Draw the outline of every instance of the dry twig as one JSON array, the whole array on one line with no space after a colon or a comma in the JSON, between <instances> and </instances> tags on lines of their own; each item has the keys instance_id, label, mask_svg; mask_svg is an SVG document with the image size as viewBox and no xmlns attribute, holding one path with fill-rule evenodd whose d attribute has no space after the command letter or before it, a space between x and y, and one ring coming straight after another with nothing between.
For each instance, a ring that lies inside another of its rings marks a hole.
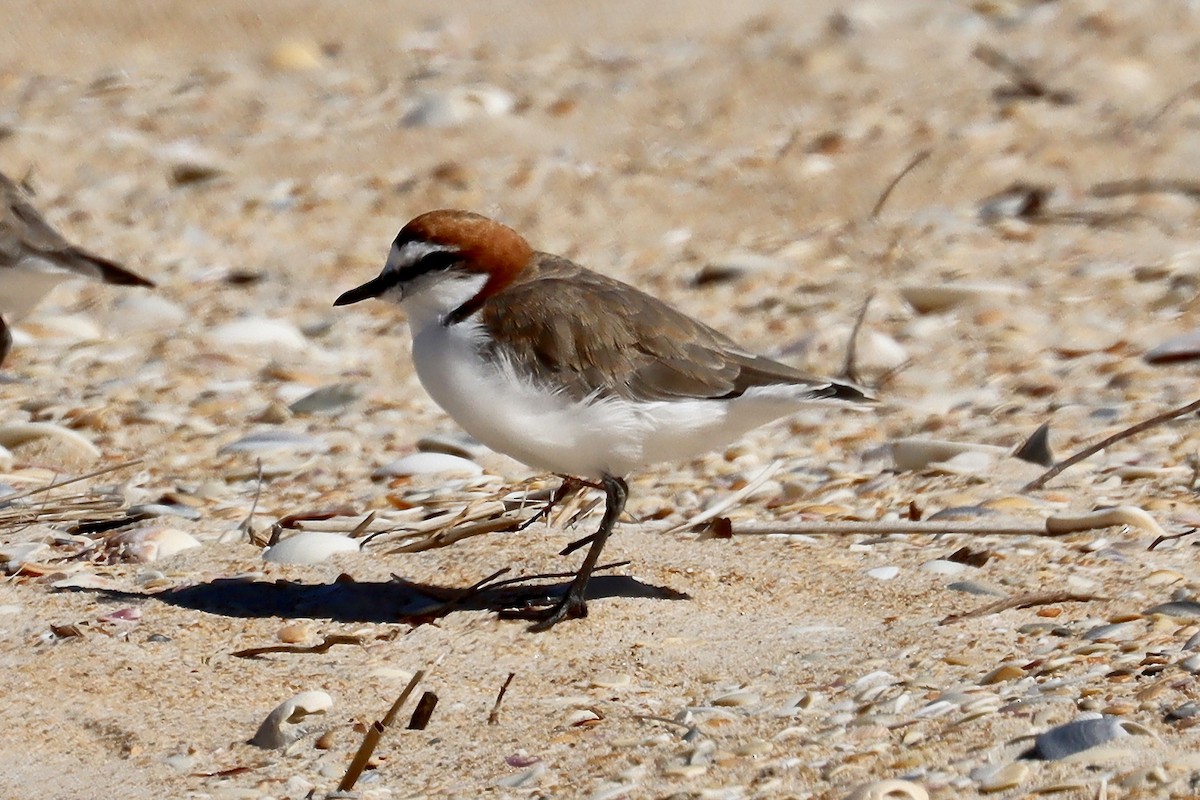
<instances>
[{"instance_id":1,"label":"dry twig","mask_svg":"<svg viewBox=\"0 0 1200 800\"><path fill-rule=\"evenodd\" d=\"M915 155L908 163L888 184L880 194L869 215L869 219L877 219L883 208L898 184L911 172L931 156L932 150L926 149Z\"/></svg>"},{"instance_id":2,"label":"dry twig","mask_svg":"<svg viewBox=\"0 0 1200 800\"><path fill-rule=\"evenodd\" d=\"M314 645L277 645L254 647L233 652L229 655L235 657L253 659L268 654L277 653L318 654L326 652L336 645L360 645L364 642L360 636L343 634L333 634L325 637L322 642Z\"/></svg>"},{"instance_id":3,"label":"dry twig","mask_svg":"<svg viewBox=\"0 0 1200 800\"><path fill-rule=\"evenodd\" d=\"M1054 592L1041 594L1026 594L1002 599L963 613L950 615L941 620L939 624L943 625L1013 609L1047 605L1066 602L1085 602L1110 599L1099 595L1080 594L1068 592Z\"/></svg>"},{"instance_id":4,"label":"dry twig","mask_svg":"<svg viewBox=\"0 0 1200 800\"><path fill-rule=\"evenodd\" d=\"M1056 464L1041 475L1021 488L1022 492L1034 491L1041 488L1049 481L1067 469L1108 447L1118 442L1178 417L1200 410L1200 399L1178 408L1167 411L1122 430L1094 444L1084 448Z\"/></svg>"},{"instance_id":5,"label":"dry twig","mask_svg":"<svg viewBox=\"0 0 1200 800\"><path fill-rule=\"evenodd\" d=\"M489 714L487 721L487 725L496 725L499 721L499 714L501 705L507 691L515 676L515 672L510 672L501 687L498 693L494 704Z\"/></svg>"},{"instance_id":6,"label":"dry twig","mask_svg":"<svg viewBox=\"0 0 1200 800\"><path fill-rule=\"evenodd\" d=\"M847 345L845 359L839 376L857 384L861 383L858 373L857 357L858 353L857 343L860 332L865 320L869 307L876 294L873 288L867 295L863 302L851 331Z\"/></svg>"},{"instance_id":7,"label":"dry twig","mask_svg":"<svg viewBox=\"0 0 1200 800\"><path fill-rule=\"evenodd\" d=\"M338 787L337 792L347 792L352 790L368 762L382 736L417 685L424 677L424 670L418 670L382 719L373 723L368 729L361 744Z\"/></svg>"}]
</instances>

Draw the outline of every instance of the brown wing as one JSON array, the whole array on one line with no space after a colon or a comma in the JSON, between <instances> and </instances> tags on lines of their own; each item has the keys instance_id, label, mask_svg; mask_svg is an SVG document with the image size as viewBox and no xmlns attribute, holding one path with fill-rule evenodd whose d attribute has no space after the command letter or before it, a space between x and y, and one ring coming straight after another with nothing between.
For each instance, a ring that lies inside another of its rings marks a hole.
<instances>
[{"instance_id":1,"label":"brown wing","mask_svg":"<svg viewBox=\"0 0 1200 800\"><path fill-rule=\"evenodd\" d=\"M810 390L813 398L866 399L857 389L807 377L789 366L744 352L729 338L635 288L550 255L540 253L518 281L485 301L481 309L482 324L504 345L492 345L498 354L513 360L548 382L562 383L574 397L614 395L632 400L722 399L738 397L752 387L788 385Z\"/></svg>"},{"instance_id":2,"label":"brown wing","mask_svg":"<svg viewBox=\"0 0 1200 800\"><path fill-rule=\"evenodd\" d=\"M152 282L126 269L113 261L95 255L73 245L43 219L39 213L26 199L24 194L14 182L0 172L0 265L13 266L24 257L35 256L63 269L111 284L153 286Z\"/></svg>"}]
</instances>

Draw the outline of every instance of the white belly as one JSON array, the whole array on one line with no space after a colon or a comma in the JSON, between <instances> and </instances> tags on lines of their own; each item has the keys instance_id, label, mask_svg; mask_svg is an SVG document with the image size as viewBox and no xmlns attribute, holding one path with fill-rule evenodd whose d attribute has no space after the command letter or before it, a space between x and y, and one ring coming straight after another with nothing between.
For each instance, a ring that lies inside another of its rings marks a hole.
<instances>
[{"instance_id":1,"label":"white belly","mask_svg":"<svg viewBox=\"0 0 1200 800\"><path fill-rule=\"evenodd\" d=\"M436 323L423 327L413 337L413 355L416 371L426 391L459 425L485 445L535 468L594 479L606 473L620 477L639 467L663 461L682 460L724 446L752 428L796 410L802 404L793 399L755 398L638 403L617 399L580 402L547 391L518 376L509 365L484 361L477 353L478 327L469 322L447 327Z\"/></svg>"},{"instance_id":2,"label":"white belly","mask_svg":"<svg viewBox=\"0 0 1200 800\"><path fill-rule=\"evenodd\" d=\"M60 270L38 269L39 263L26 260L15 266L0 267L0 314L11 322L24 316L52 289L62 281L70 277L70 274Z\"/></svg>"}]
</instances>

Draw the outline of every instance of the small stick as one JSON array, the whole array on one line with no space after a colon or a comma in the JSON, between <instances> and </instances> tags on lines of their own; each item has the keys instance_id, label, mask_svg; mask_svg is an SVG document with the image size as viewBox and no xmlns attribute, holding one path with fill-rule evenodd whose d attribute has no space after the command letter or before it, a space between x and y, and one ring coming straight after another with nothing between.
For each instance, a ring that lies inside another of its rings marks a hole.
<instances>
[{"instance_id":1,"label":"small stick","mask_svg":"<svg viewBox=\"0 0 1200 800\"><path fill-rule=\"evenodd\" d=\"M489 714L487 721L487 725L497 725L499 721L499 715L501 704L509 687L515 676L515 672L509 672L498 693L494 704Z\"/></svg>"},{"instance_id":2,"label":"small stick","mask_svg":"<svg viewBox=\"0 0 1200 800\"><path fill-rule=\"evenodd\" d=\"M391 725L400 709L407 700L419 682L424 678L425 670L418 670L412 677L400 695L390 708L381 721L381 723L385 728Z\"/></svg>"},{"instance_id":3,"label":"small stick","mask_svg":"<svg viewBox=\"0 0 1200 800\"><path fill-rule=\"evenodd\" d=\"M888 184L878 198L869 215L869 219L877 219L884 206L901 180L932 155L932 150L928 149L919 152L908 163Z\"/></svg>"},{"instance_id":4,"label":"small stick","mask_svg":"<svg viewBox=\"0 0 1200 800\"><path fill-rule=\"evenodd\" d=\"M1065 470L1113 444L1173 419L1195 411L1200 410L1200 399L1178 408L1167 411L1122 430L1098 442L1079 451L1056 464L1037 478L1022 487L1021 492L1030 492L1041 488L1049 481Z\"/></svg>"},{"instance_id":5,"label":"small stick","mask_svg":"<svg viewBox=\"0 0 1200 800\"><path fill-rule=\"evenodd\" d=\"M1200 182L1172 179L1138 178L1098 183L1090 188L1090 193L1097 198L1110 198L1132 194L1151 194L1156 193L1181 194L1193 200L1200 200Z\"/></svg>"},{"instance_id":6,"label":"small stick","mask_svg":"<svg viewBox=\"0 0 1200 800\"><path fill-rule=\"evenodd\" d=\"M258 504L261 496L263 477L263 463L261 458L257 458L257 465L256 488L252 503L252 507L244 520L239 526L239 530L244 534L254 543L255 536L252 526L252 521L257 509Z\"/></svg>"},{"instance_id":7,"label":"small stick","mask_svg":"<svg viewBox=\"0 0 1200 800\"><path fill-rule=\"evenodd\" d=\"M53 481L48 485L17 494L5 496L2 502L7 505L15 501L24 499L31 496L116 471L142 463L141 459L133 460L106 467L72 478L60 481Z\"/></svg>"},{"instance_id":8,"label":"small stick","mask_svg":"<svg viewBox=\"0 0 1200 800\"><path fill-rule=\"evenodd\" d=\"M422 695L410 719L407 729L412 730L424 730L427 726L438 701L437 694L431 691L426 691Z\"/></svg>"},{"instance_id":9,"label":"small stick","mask_svg":"<svg viewBox=\"0 0 1200 800\"><path fill-rule=\"evenodd\" d=\"M944 625L964 620L988 615L1016 608L1026 608L1065 602L1085 602L1110 599L1105 597L1097 595L1078 594L1069 592L1055 592L1043 594L1026 594L1000 600L985 605L971 611L950 615L941 620L939 624Z\"/></svg>"},{"instance_id":10,"label":"small stick","mask_svg":"<svg viewBox=\"0 0 1200 800\"><path fill-rule=\"evenodd\" d=\"M337 789L338 793L352 790L368 762L383 734L395 717L401 707L424 676L424 670L418 670L412 677L408 684L386 714L383 720L374 722L368 730Z\"/></svg>"},{"instance_id":11,"label":"small stick","mask_svg":"<svg viewBox=\"0 0 1200 800\"><path fill-rule=\"evenodd\" d=\"M873 288L867 295L863 302L851 331L847 345L845 358L840 375L854 383L861 383L857 369L857 357L858 351L857 344L860 331L863 325L870 305L875 295L875 291Z\"/></svg>"},{"instance_id":12,"label":"small stick","mask_svg":"<svg viewBox=\"0 0 1200 800\"><path fill-rule=\"evenodd\" d=\"M916 521L898 519L871 521L842 521L786 522L751 524L734 523L733 534L738 535L859 535L919 534L941 535L959 533L997 535L1026 535L1041 536L1062 534L1048 532L1045 523L1028 523L1012 522L1001 524L993 524L976 522ZM676 531L687 526L662 526L646 530L652 533L667 533Z\"/></svg>"},{"instance_id":13,"label":"small stick","mask_svg":"<svg viewBox=\"0 0 1200 800\"><path fill-rule=\"evenodd\" d=\"M291 645L287 644L255 647L232 652L230 656L234 657L254 659L266 654L277 653L318 654L326 652L336 645L361 645L363 640L360 636L343 634L327 635L322 642L314 645Z\"/></svg>"}]
</instances>

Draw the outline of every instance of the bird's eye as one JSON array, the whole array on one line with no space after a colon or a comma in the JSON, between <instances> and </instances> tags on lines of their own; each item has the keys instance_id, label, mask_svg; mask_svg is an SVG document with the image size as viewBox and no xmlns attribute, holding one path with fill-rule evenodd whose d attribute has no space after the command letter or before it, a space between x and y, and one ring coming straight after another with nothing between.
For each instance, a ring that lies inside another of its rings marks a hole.
<instances>
[{"instance_id":1,"label":"bird's eye","mask_svg":"<svg viewBox=\"0 0 1200 800\"><path fill-rule=\"evenodd\" d=\"M411 266L411 274L415 276L448 269L460 261L461 257L457 252L446 250L435 250L424 255Z\"/></svg>"}]
</instances>

